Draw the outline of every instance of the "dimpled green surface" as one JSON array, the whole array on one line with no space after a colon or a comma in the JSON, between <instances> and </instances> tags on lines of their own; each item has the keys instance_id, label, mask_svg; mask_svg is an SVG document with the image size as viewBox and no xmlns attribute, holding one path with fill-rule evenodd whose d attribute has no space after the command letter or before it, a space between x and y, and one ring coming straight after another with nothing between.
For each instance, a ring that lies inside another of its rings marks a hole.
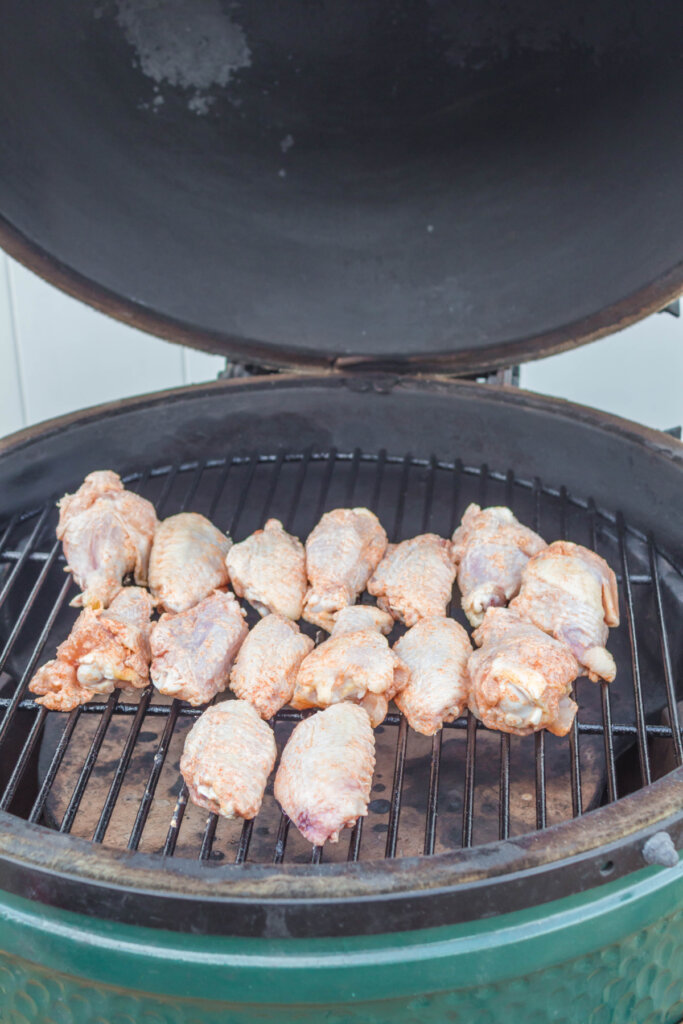
<instances>
[{"instance_id":1,"label":"dimpled green surface","mask_svg":"<svg viewBox=\"0 0 683 1024\"><path fill-rule=\"evenodd\" d=\"M354 940L249 940L192 936L121 925L45 908L4 894L0 901L0 1019L3 1024L282 1024L297 1021L320 1024L442 1024L501 1024L561 1022L565 1024L677 1024L683 1016L683 874L680 866L670 871L649 870L590 894L470 925Z\"/></svg>"}]
</instances>

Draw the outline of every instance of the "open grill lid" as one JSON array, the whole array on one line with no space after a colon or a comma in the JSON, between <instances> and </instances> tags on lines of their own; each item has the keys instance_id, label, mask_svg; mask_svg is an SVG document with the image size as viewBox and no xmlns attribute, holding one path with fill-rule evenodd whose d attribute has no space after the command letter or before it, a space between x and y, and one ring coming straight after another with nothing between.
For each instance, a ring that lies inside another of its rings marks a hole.
<instances>
[{"instance_id":1,"label":"open grill lid","mask_svg":"<svg viewBox=\"0 0 683 1024\"><path fill-rule=\"evenodd\" d=\"M473 372L547 354L607 333L665 304L683 288L683 134L673 124L683 98L682 24L678 0L643 5L635 0L550 6L538 0L457 5L439 0L354 0L308 4L214 0L63 0L47 5L0 3L0 244L29 266L84 301L163 337L251 362L304 367L374 366Z\"/></svg>"}]
</instances>

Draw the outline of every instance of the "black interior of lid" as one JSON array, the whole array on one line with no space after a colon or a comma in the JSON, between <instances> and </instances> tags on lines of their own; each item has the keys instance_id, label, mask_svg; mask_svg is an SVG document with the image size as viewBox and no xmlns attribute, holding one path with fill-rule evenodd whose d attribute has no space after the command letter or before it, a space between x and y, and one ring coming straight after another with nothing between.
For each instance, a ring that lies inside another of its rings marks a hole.
<instances>
[{"instance_id":1,"label":"black interior of lid","mask_svg":"<svg viewBox=\"0 0 683 1024\"><path fill-rule=\"evenodd\" d=\"M355 362L482 368L540 354L579 342L644 313L683 287L683 138L678 123L683 95L683 20L679 1L587 0L551 6L541 0L452 2L221 0L56 0L49 4L0 0L0 239L11 252L81 298L174 340L271 364Z\"/></svg>"}]
</instances>

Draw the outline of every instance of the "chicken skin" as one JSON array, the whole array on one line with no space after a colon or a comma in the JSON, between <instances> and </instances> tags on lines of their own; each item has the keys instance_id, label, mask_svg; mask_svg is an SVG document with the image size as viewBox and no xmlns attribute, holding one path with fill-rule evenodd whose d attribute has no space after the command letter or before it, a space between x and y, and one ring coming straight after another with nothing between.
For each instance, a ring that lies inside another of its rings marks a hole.
<instances>
[{"instance_id":1,"label":"chicken skin","mask_svg":"<svg viewBox=\"0 0 683 1024\"><path fill-rule=\"evenodd\" d=\"M97 471L89 474L75 494L66 494L59 502L59 518L56 535L61 542L67 565L82 592L71 604L96 609L108 607L121 589L124 576L133 572L136 584L146 585L151 546L158 520L153 505L147 500L124 488L119 476L111 471Z\"/></svg>"},{"instance_id":2,"label":"chicken skin","mask_svg":"<svg viewBox=\"0 0 683 1024\"><path fill-rule=\"evenodd\" d=\"M332 637L339 636L348 633L370 630L379 632L385 635L390 633L394 625L394 619L390 614L375 606L358 604L349 606L340 610L336 615L331 633Z\"/></svg>"},{"instance_id":3,"label":"chicken skin","mask_svg":"<svg viewBox=\"0 0 683 1024\"><path fill-rule=\"evenodd\" d=\"M95 697L108 694L116 688L131 692L143 688L149 683L150 640L152 601L148 592L136 587L126 587L115 597L108 609L96 611L89 607L81 612L69 636L57 649L57 658L38 669L29 685L29 691L40 695L37 702L52 710L69 711Z\"/></svg>"},{"instance_id":4,"label":"chicken skin","mask_svg":"<svg viewBox=\"0 0 683 1024\"><path fill-rule=\"evenodd\" d=\"M457 578L462 597L462 608L472 626L480 625L488 607L504 606L519 592L523 569L528 559L546 547L546 542L535 532L519 523L510 509L503 507L491 507L482 510L477 504L470 504L466 510L461 523L452 536L452 555L457 571Z\"/></svg>"},{"instance_id":5,"label":"chicken skin","mask_svg":"<svg viewBox=\"0 0 683 1024\"><path fill-rule=\"evenodd\" d=\"M395 697L396 704L406 717L410 726L419 733L429 736L441 729L444 723L453 721L466 710L469 692L468 659L472 652L472 646L465 630L452 619L439 616L420 620L398 640L393 649L410 670L410 679Z\"/></svg>"},{"instance_id":6,"label":"chicken skin","mask_svg":"<svg viewBox=\"0 0 683 1024\"><path fill-rule=\"evenodd\" d=\"M296 710L317 707L324 708L342 701L361 703L368 713L373 726L379 725L384 719L388 710L388 703L408 680L408 670L399 657L391 650L385 637L380 632L382 621L368 614L364 628L351 632L345 632L342 618L341 632L333 635L313 650L303 661L300 666L291 703Z\"/></svg>"},{"instance_id":7,"label":"chicken skin","mask_svg":"<svg viewBox=\"0 0 683 1024\"><path fill-rule=\"evenodd\" d=\"M204 704L227 688L231 668L248 631L244 618L245 614L233 594L216 591L193 607L178 614L164 614L153 628L151 639L152 662L150 672L153 683L161 693L188 701L193 706Z\"/></svg>"},{"instance_id":8,"label":"chicken skin","mask_svg":"<svg viewBox=\"0 0 683 1024\"><path fill-rule=\"evenodd\" d=\"M261 719L250 702L231 700L210 707L201 715L188 734L180 762L180 769L192 800L197 805L229 819L237 818L252 819L259 813L268 778L274 767L277 752L273 730Z\"/></svg>"},{"instance_id":9,"label":"chicken skin","mask_svg":"<svg viewBox=\"0 0 683 1024\"><path fill-rule=\"evenodd\" d=\"M301 618L307 583L304 547L297 538L287 533L278 519L268 519L263 530L257 531L245 540L232 546L227 555L227 566L232 586L237 596L246 598L263 617L270 612L279 614L293 620Z\"/></svg>"},{"instance_id":10,"label":"chicken skin","mask_svg":"<svg viewBox=\"0 0 683 1024\"><path fill-rule=\"evenodd\" d=\"M385 555L368 584L368 592L377 598L379 607L391 613L394 618L403 622L409 627L426 617L445 616L455 577L455 570L451 557L451 545L449 541L434 534L424 534L388 547Z\"/></svg>"},{"instance_id":11,"label":"chicken skin","mask_svg":"<svg viewBox=\"0 0 683 1024\"><path fill-rule=\"evenodd\" d=\"M270 614L259 621L246 638L240 649L230 677L230 687L237 697L250 702L264 719L269 719L292 698L297 674L303 658L313 649L313 641L299 630L296 624L282 615Z\"/></svg>"},{"instance_id":12,"label":"chicken skin","mask_svg":"<svg viewBox=\"0 0 683 1024\"><path fill-rule=\"evenodd\" d=\"M231 540L202 515L195 513L180 513L166 519L159 524L154 538L149 565L149 579L150 589L159 607L168 612L183 612L196 605L216 589L227 586L229 577L225 559L231 544Z\"/></svg>"},{"instance_id":13,"label":"chicken skin","mask_svg":"<svg viewBox=\"0 0 683 1024\"><path fill-rule=\"evenodd\" d=\"M615 574L604 559L589 549L567 541L558 541L550 545L530 560L523 570L521 591L510 606L523 618L528 620L569 647L592 681L613 681L616 675L616 666L612 656L605 647L609 627L619 625L618 593Z\"/></svg>"},{"instance_id":14,"label":"chicken skin","mask_svg":"<svg viewBox=\"0 0 683 1024\"><path fill-rule=\"evenodd\" d=\"M336 612L353 603L365 587L370 576L382 558L387 546L387 536L377 517L366 508L339 509L326 513L308 537L305 547L307 572L310 586L306 594L303 613L304 619L331 632Z\"/></svg>"},{"instance_id":15,"label":"chicken skin","mask_svg":"<svg viewBox=\"0 0 683 1024\"><path fill-rule=\"evenodd\" d=\"M530 623L522 620L511 609L491 608L486 613L482 625L472 634L480 649L471 654L468 663L470 682L469 708L489 728L524 736L545 728L559 736L564 736L570 730L578 707L570 696L572 684L580 672L579 664L569 648Z\"/></svg>"},{"instance_id":16,"label":"chicken skin","mask_svg":"<svg viewBox=\"0 0 683 1024\"><path fill-rule=\"evenodd\" d=\"M319 847L328 841L336 843L343 828L353 826L359 817L367 815L375 760L374 736L368 716L362 708L351 704L337 704L304 720L297 725L283 751L274 786L274 793L283 810L306 840Z\"/></svg>"}]
</instances>

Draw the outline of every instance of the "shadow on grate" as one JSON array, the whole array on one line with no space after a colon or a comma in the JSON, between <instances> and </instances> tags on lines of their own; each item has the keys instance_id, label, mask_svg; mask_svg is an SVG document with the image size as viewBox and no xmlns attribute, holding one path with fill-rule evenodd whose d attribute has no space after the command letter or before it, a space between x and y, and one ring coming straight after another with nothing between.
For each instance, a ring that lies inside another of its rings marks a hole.
<instances>
[{"instance_id":1,"label":"shadow on grate","mask_svg":"<svg viewBox=\"0 0 683 1024\"><path fill-rule=\"evenodd\" d=\"M609 636L619 673L613 685L577 681L578 720L565 740L543 733L523 738L486 731L469 713L430 739L412 732L395 708L376 731L377 761L369 813L338 845L325 847L325 861L362 860L440 852L531 832L580 815L646 784L683 762L675 680L683 660L681 631L667 631L683 606L683 575L657 548L654 538L641 535L615 514L565 492L483 467L394 455L312 450L300 453L257 454L154 469L129 477L126 483L154 502L161 517L189 509L205 514L239 541L273 515L304 539L327 508L362 504L376 511L393 542L427 530L450 536L469 502L510 505L520 520L550 539L567 538L594 548L613 566L619 578L622 625ZM106 703L92 703L67 714L48 713L25 696L32 672L66 636L77 614L67 603L75 591L54 536L56 510L53 503L14 517L0 529L0 732L0 807L32 822L118 848L222 862L321 862L322 850L310 848L279 810L269 784L262 810L253 822L226 822L189 804L178 766L184 738L200 711L147 690L134 705L112 694ZM273 723L280 750L301 713L284 708ZM456 590L450 613L467 628Z\"/></svg>"}]
</instances>

